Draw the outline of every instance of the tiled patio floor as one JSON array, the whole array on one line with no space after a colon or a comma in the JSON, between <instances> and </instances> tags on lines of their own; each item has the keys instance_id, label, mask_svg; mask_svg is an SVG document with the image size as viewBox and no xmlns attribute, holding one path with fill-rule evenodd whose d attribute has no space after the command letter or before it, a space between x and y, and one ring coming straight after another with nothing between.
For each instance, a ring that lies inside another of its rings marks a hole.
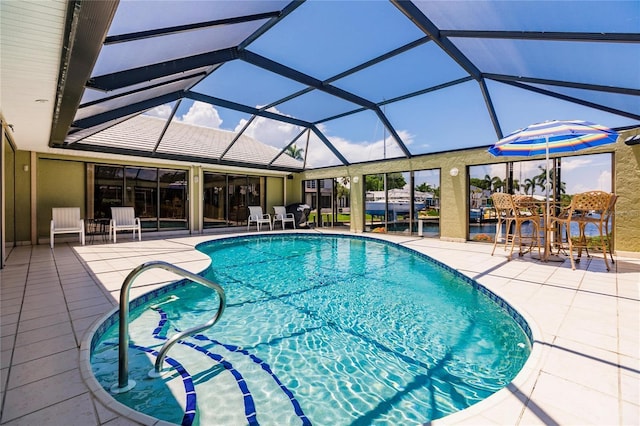
<instances>
[{"instance_id":1,"label":"tiled patio floor","mask_svg":"<svg viewBox=\"0 0 640 426\"><path fill-rule=\"evenodd\" d=\"M502 251L490 257L491 246L486 244L456 243L411 237L381 236L432 256L480 282L516 307L531 324L535 339L534 350L523 371L510 386L471 408L435 422L439 424L497 425L640 425L640 259L617 258L613 270L607 274L602 258L581 261L577 271L572 271L569 263L541 263L526 256L508 261ZM82 378L79 365L79 348L88 328L116 306L122 282L131 269L147 260L165 260L197 273L208 265L208 258L192 249L196 243L223 236L207 236L134 241L124 238L116 244L97 244L93 245L57 244L53 251L46 245L18 247L12 251L5 269L1 270L1 425L99 425L164 424L158 421L146 421L144 417L128 418L106 407L92 394ZM169 272L153 270L141 276L131 294L132 298L175 278Z\"/></svg>"}]
</instances>

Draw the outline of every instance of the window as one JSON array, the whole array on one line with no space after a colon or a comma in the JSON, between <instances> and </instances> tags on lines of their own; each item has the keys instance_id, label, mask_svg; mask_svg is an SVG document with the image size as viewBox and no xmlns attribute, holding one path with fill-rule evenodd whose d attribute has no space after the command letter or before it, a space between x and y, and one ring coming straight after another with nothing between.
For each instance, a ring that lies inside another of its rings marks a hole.
<instances>
[{"instance_id":1,"label":"window","mask_svg":"<svg viewBox=\"0 0 640 426\"><path fill-rule=\"evenodd\" d=\"M187 171L177 170L158 169L159 194L161 202L163 203L160 214L160 222L161 228L182 229L187 228L187 187Z\"/></svg>"},{"instance_id":2,"label":"window","mask_svg":"<svg viewBox=\"0 0 640 426\"><path fill-rule=\"evenodd\" d=\"M422 222L422 235L429 237L438 237L440 234L440 169L432 169L428 170L413 171L414 202L416 206L417 214L417 220Z\"/></svg>"},{"instance_id":3,"label":"window","mask_svg":"<svg viewBox=\"0 0 640 426\"><path fill-rule=\"evenodd\" d=\"M409 171L370 175L365 175L365 230L373 232L383 232L409 234L416 233L422 228L423 235L435 236L439 235L439 203L440 173L438 169L413 172Z\"/></svg>"},{"instance_id":4,"label":"window","mask_svg":"<svg viewBox=\"0 0 640 426\"><path fill-rule=\"evenodd\" d=\"M258 176L230 175L208 172L204 172L203 217L204 229L231 226L241 226L247 224L248 206L259 205L265 210L265 195L264 191L265 177Z\"/></svg>"},{"instance_id":5,"label":"window","mask_svg":"<svg viewBox=\"0 0 640 426\"><path fill-rule=\"evenodd\" d=\"M135 213L141 220L142 228L146 230L179 229L188 229L187 199L188 189L188 175L186 171L182 170L149 168L145 167L98 165L88 164L89 180L93 177L93 182L89 181L89 186L93 188L93 206L89 203L89 212L93 214L93 218L111 218L110 208L118 206L129 206L134 207Z\"/></svg>"}]
</instances>

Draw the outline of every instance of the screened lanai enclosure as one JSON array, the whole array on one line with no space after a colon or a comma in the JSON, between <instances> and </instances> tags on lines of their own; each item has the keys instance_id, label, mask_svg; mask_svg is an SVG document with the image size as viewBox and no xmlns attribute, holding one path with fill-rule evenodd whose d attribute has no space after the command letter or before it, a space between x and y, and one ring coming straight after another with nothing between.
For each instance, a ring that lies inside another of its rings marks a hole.
<instances>
[{"instance_id":1,"label":"screened lanai enclosure","mask_svg":"<svg viewBox=\"0 0 640 426\"><path fill-rule=\"evenodd\" d=\"M422 159L439 154L487 148L505 135L530 124L555 119L588 120L620 131L640 126L640 7L633 1L276 1L73 0L59 3L2 2L3 27L31 16L64 20L63 48L48 148L68 150L91 159L86 166L89 217L103 217L111 205L134 205L147 230L190 229L195 220L201 229L245 225L248 202L268 207L268 173L299 176L301 200L287 200L310 205L310 221L317 226L348 226L352 218L351 170L363 180L361 194L363 230L440 236L441 184L454 173L441 164L421 164ZM474 162L461 174L467 178L468 240L490 234L489 194L493 191L540 194L539 161L488 160L488 156ZM596 157L598 173L578 159L553 160L553 167L566 178L565 194L582 188L576 183L612 191L613 156ZM113 158L160 160L200 165L199 172L116 162ZM587 183L576 170L591 171ZM194 192L195 177L201 179L200 193ZM370 168L406 160L401 166ZM2 77L8 88L13 82L5 72ZM13 105L3 100L6 115ZM124 176L111 182L113 172ZM20 130L29 124L16 122ZM192 205L196 196L202 205Z\"/></svg>"},{"instance_id":2,"label":"screened lanai enclosure","mask_svg":"<svg viewBox=\"0 0 640 426\"><path fill-rule=\"evenodd\" d=\"M76 25L75 38L68 41L68 74L65 79L51 145L73 149L193 160L218 164L249 164L256 167L293 171L417 156L466 148L488 146L504 135L531 123L551 119L584 119L615 128L637 125L640 120L639 14L635 1L585 2L481 1L124 1L70 2L70 24ZM144 133L128 131L116 140L100 137L102 131L124 125L139 113L153 118ZM179 130L181 122L223 130L227 137L192 139ZM242 140L250 136L273 149L257 153ZM292 163L290 151L302 153Z\"/></svg>"}]
</instances>

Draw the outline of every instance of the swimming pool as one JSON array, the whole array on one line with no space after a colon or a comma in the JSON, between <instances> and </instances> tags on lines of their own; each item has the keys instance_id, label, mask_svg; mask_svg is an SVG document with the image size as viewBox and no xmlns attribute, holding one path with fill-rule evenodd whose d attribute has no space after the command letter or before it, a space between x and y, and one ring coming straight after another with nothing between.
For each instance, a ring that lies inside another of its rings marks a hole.
<instances>
[{"instance_id":1,"label":"swimming pool","mask_svg":"<svg viewBox=\"0 0 640 426\"><path fill-rule=\"evenodd\" d=\"M227 308L216 326L179 344L169 351L166 362L175 368L160 380L145 377L155 361L153 354L175 332L209 320L218 301L211 290L196 284L180 282L132 302L131 319L130 374L139 384L130 392L114 396L118 401L160 419L181 424L411 424L428 422L471 406L507 385L520 370L531 352L531 332L522 317L498 297L471 280L421 254L401 246L369 238L291 233L229 238L201 244L197 248L212 257L212 265L204 275L223 286L227 295ZM106 390L117 381L117 318L111 317L92 338L91 362L94 375Z\"/></svg>"}]
</instances>

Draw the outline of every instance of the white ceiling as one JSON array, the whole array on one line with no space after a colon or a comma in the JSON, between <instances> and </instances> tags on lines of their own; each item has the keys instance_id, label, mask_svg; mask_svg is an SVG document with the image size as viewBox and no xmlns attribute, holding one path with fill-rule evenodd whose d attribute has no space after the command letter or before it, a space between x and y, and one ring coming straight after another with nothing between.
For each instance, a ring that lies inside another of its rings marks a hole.
<instances>
[{"instance_id":1,"label":"white ceiling","mask_svg":"<svg viewBox=\"0 0 640 426\"><path fill-rule=\"evenodd\" d=\"M19 150L47 151L49 142L61 56L67 6L67 2L62 0L37 1L9 1L1 0L0 5L0 112L8 124L12 125L14 131L8 130Z\"/></svg>"}]
</instances>

